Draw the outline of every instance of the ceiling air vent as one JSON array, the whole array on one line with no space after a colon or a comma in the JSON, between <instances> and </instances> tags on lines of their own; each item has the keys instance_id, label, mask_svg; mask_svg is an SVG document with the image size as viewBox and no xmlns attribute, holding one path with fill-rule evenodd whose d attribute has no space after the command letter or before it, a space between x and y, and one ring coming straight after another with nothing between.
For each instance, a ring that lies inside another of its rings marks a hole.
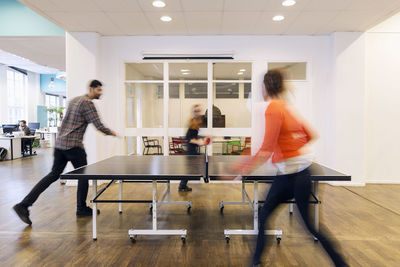
<instances>
[{"instance_id":1,"label":"ceiling air vent","mask_svg":"<svg viewBox=\"0 0 400 267\"><path fill-rule=\"evenodd\" d=\"M209 59L218 60L218 59L225 60L230 60L234 59L234 54L231 50L230 52L209 52L189 53L167 52L142 52L143 58L143 60L205 60Z\"/></svg>"}]
</instances>

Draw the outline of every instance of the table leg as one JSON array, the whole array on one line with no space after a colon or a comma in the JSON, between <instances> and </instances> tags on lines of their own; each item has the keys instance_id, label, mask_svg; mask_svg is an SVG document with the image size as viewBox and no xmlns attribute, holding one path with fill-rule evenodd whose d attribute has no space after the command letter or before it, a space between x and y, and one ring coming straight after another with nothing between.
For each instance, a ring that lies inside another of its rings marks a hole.
<instances>
[{"instance_id":1,"label":"table leg","mask_svg":"<svg viewBox=\"0 0 400 267\"><path fill-rule=\"evenodd\" d=\"M93 240L97 240L97 206L96 202L92 202L92 220L92 224L93 230L92 228L93 234ZM92 194L94 200L97 194L97 182L98 181L94 180L92 182Z\"/></svg>"},{"instance_id":2,"label":"table leg","mask_svg":"<svg viewBox=\"0 0 400 267\"><path fill-rule=\"evenodd\" d=\"M119 182L119 200L122 200L122 188L123 182L121 179ZM122 213L122 204L120 201L119 206L119 213Z\"/></svg>"}]
</instances>

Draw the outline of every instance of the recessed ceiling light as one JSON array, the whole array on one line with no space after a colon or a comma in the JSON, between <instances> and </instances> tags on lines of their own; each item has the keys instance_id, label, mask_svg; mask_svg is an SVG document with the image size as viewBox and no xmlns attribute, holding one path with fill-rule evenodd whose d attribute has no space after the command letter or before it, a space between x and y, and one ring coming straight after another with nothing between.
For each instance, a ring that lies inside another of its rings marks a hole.
<instances>
[{"instance_id":1,"label":"recessed ceiling light","mask_svg":"<svg viewBox=\"0 0 400 267\"><path fill-rule=\"evenodd\" d=\"M172 20L172 18L168 16L162 16L160 19L161 21L168 22Z\"/></svg>"},{"instance_id":2,"label":"recessed ceiling light","mask_svg":"<svg viewBox=\"0 0 400 267\"><path fill-rule=\"evenodd\" d=\"M280 21L284 20L284 16L280 15L277 15L272 18L274 21Z\"/></svg>"},{"instance_id":3,"label":"recessed ceiling light","mask_svg":"<svg viewBox=\"0 0 400 267\"><path fill-rule=\"evenodd\" d=\"M286 0L282 2L282 5L285 6L292 6L296 4L296 1L294 0Z\"/></svg>"},{"instance_id":4,"label":"recessed ceiling light","mask_svg":"<svg viewBox=\"0 0 400 267\"><path fill-rule=\"evenodd\" d=\"M190 70L186 69L182 69L179 71L184 72L188 72Z\"/></svg>"},{"instance_id":5,"label":"recessed ceiling light","mask_svg":"<svg viewBox=\"0 0 400 267\"><path fill-rule=\"evenodd\" d=\"M241 69L238 71L242 72L246 71L246 69Z\"/></svg>"},{"instance_id":6,"label":"recessed ceiling light","mask_svg":"<svg viewBox=\"0 0 400 267\"><path fill-rule=\"evenodd\" d=\"M240 75L243 75L243 72L239 72L236 74Z\"/></svg>"},{"instance_id":7,"label":"recessed ceiling light","mask_svg":"<svg viewBox=\"0 0 400 267\"><path fill-rule=\"evenodd\" d=\"M157 0L155 1L153 1L152 4L154 7L160 7L158 8L165 7L166 5L163 1Z\"/></svg>"},{"instance_id":8,"label":"recessed ceiling light","mask_svg":"<svg viewBox=\"0 0 400 267\"><path fill-rule=\"evenodd\" d=\"M191 74L188 72L185 72L181 74L186 75Z\"/></svg>"}]
</instances>

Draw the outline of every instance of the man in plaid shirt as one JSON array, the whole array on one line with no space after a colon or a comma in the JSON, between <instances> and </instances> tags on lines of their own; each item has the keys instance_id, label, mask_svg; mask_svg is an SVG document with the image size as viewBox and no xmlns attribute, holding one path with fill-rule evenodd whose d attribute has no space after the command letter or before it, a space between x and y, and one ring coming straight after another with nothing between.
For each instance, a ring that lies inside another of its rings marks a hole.
<instances>
[{"instance_id":1,"label":"man in plaid shirt","mask_svg":"<svg viewBox=\"0 0 400 267\"><path fill-rule=\"evenodd\" d=\"M22 221L30 225L32 224L29 215L28 207L32 206L42 192L46 190L52 183L59 179L60 174L63 172L66 165L70 160L75 169L88 164L87 163L86 153L82 142L84 134L89 123L93 123L97 129L107 135L116 136L116 133L104 126L100 120L96 108L91 100L100 98L102 94L102 83L97 80L92 80L89 85L90 89L89 93L85 95L77 97L71 100L68 106L67 112L63 120L56 140L56 144L54 152L54 160L51 172L37 183L31 191L20 203L16 204L13 208ZM77 217L92 216L92 209L86 206L86 201L88 190L88 180L78 180L77 197L77 209L76 213Z\"/></svg>"}]
</instances>

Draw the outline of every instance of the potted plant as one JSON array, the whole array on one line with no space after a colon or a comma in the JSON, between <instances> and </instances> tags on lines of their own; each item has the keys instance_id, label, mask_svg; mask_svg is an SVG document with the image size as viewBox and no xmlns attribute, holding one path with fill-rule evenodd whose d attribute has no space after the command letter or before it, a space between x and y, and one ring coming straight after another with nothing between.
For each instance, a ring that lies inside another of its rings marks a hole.
<instances>
[{"instance_id":1,"label":"potted plant","mask_svg":"<svg viewBox=\"0 0 400 267\"><path fill-rule=\"evenodd\" d=\"M59 126L58 123L56 123L59 122L61 125L61 122L63 118L63 112L65 108L66 107L58 107L56 110L57 117L58 121L55 123L57 124L55 125Z\"/></svg>"},{"instance_id":2,"label":"potted plant","mask_svg":"<svg viewBox=\"0 0 400 267\"><path fill-rule=\"evenodd\" d=\"M57 127L59 126L59 122L61 122L63 117L63 112L65 108L63 107L52 107L45 110L49 112L48 117L48 126L51 127Z\"/></svg>"}]
</instances>

